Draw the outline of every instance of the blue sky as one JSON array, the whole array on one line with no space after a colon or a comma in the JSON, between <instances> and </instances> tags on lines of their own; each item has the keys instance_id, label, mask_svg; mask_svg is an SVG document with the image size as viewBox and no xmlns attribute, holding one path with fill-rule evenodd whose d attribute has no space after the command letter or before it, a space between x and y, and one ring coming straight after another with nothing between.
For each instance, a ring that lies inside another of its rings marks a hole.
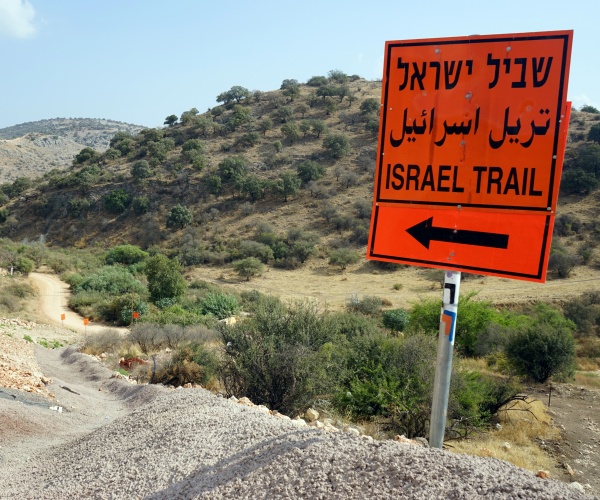
<instances>
[{"instance_id":1,"label":"blue sky","mask_svg":"<svg viewBox=\"0 0 600 500\"><path fill-rule=\"evenodd\" d=\"M30 121L60 117L104 118L153 127L162 126L166 115L179 115L194 106L202 112L216 105L216 95L238 84L251 90L277 90L284 79L292 78L302 82L335 69L369 79L381 78L385 40L574 29L574 40L568 96L576 108L586 103L600 108L600 3L592 0L518 0L467 3L432 0L427 2L332 0L292 2L265 0L219 2L200 0L0 0L0 128Z\"/></svg>"}]
</instances>

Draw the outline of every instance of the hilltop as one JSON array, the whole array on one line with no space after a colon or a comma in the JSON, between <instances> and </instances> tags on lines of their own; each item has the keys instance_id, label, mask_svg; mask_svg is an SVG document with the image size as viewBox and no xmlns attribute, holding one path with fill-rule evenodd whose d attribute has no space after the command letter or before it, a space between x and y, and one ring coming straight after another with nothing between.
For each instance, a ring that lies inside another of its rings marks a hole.
<instances>
[{"instance_id":1,"label":"hilltop","mask_svg":"<svg viewBox=\"0 0 600 500\"><path fill-rule=\"evenodd\" d=\"M36 178L53 169L65 169L71 166L74 156L85 147L91 147L99 151L104 151L108 148L110 140L118 130L136 134L145 127L105 119L69 118L55 118L20 124L0 129L0 182L11 182L19 177Z\"/></svg>"}]
</instances>

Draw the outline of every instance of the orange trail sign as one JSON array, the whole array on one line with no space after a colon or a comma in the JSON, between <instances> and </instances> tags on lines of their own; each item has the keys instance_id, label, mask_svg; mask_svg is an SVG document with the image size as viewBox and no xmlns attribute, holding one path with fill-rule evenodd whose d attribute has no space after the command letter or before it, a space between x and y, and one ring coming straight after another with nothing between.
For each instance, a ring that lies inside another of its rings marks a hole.
<instances>
[{"instance_id":1,"label":"orange trail sign","mask_svg":"<svg viewBox=\"0 0 600 500\"><path fill-rule=\"evenodd\" d=\"M570 108L566 100L573 31L547 32L398 41L386 42L380 125L371 228L366 258L543 282L545 278L563 161Z\"/></svg>"}]
</instances>

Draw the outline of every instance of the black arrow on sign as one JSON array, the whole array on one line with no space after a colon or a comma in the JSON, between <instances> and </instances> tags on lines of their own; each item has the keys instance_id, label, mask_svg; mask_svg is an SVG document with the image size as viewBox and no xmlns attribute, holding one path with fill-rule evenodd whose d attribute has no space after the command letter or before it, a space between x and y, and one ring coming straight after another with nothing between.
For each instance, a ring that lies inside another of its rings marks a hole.
<instances>
[{"instance_id":1,"label":"black arrow on sign","mask_svg":"<svg viewBox=\"0 0 600 500\"><path fill-rule=\"evenodd\" d=\"M502 249L506 249L508 246L509 235L503 234L438 227L433 227L433 217L429 218L407 229L408 233L426 248L428 249L431 241L451 242L461 244Z\"/></svg>"}]
</instances>

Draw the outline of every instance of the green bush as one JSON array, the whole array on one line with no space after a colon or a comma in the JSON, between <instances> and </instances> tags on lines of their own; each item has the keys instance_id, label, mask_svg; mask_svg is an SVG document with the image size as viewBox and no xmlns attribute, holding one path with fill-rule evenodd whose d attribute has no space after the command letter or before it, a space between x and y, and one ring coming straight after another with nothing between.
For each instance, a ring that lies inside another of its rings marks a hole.
<instances>
[{"instance_id":1,"label":"green bush","mask_svg":"<svg viewBox=\"0 0 600 500\"><path fill-rule=\"evenodd\" d=\"M574 322L577 328L576 332L578 336L589 336L594 334L600 325L600 293L596 292L583 294L579 297L567 301L563 306L564 315L568 319Z\"/></svg>"},{"instance_id":2,"label":"green bush","mask_svg":"<svg viewBox=\"0 0 600 500\"><path fill-rule=\"evenodd\" d=\"M139 196L134 198L133 197L132 206L133 210L136 215L141 215L145 213L149 210L150 204L149 199L145 196Z\"/></svg>"},{"instance_id":3,"label":"green bush","mask_svg":"<svg viewBox=\"0 0 600 500\"><path fill-rule=\"evenodd\" d=\"M492 323L502 324L505 320L502 315L493 308L490 302L473 300L474 294L470 294L459 298L456 328L455 345L460 354L471 357L476 355L476 348L479 338ZM415 304L411 310L408 329L412 332L422 332L438 335L440 326L441 301L433 300L428 300Z\"/></svg>"},{"instance_id":4,"label":"green bush","mask_svg":"<svg viewBox=\"0 0 600 500\"><path fill-rule=\"evenodd\" d=\"M132 196L123 189L117 189L105 195L104 200L104 204L106 209L114 213L119 214L125 211L127 207L131 204Z\"/></svg>"},{"instance_id":5,"label":"green bush","mask_svg":"<svg viewBox=\"0 0 600 500\"><path fill-rule=\"evenodd\" d=\"M254 307L255 315L232 326L222 326L221 330L225 353L222 377L228 393L247 396L256 404L267 404L269 408L288 413L305 409L317 395L329 393L341 371L335 369L336 359L340 354L340 349L333 349L331 342L334 337L333 325L317 314L314 304L298 303L286 308L278 299L270 297L260 297Z\"/></svg>"},{"instance_id":6,"label":"green bush","mask_svg":"<svg viewBox=\"0 0 600 500\"><path fill-rule=\"evenodd\" d=\"M242 240L239 244L238 248L239 256L242 258L254 257L260 260L261 262L266 263L274 259L274 254L272 248L265 244L256 241L248 240Z\"/></svg>"},{"instance_id":7,"label":"green bush","mask_svg":"<svg viewBox=\"0 0 600 500\"><path fill-rule=\"evenodd\" d=\"M180 229L192 223L193 215L190 209L179 204L173 207L169 212L166 223L168 228L176 228Z\"/></svg>"},{"instance_id":8,"label":"green bush","mask_svg":"<svg viewBox=\"0 0 600 500\"><path fill-rule=\"evenodd\" d=\"M251 277L262 274L264 268L263 264L255 257L249 257L235 262L234 261L233 266L234 270L242 277L249 281Z\"/></svg>"},{"instance_id":9,"label":"green bush","mask_svg":"<svg viewBox=\"0 0 600 500\"><path fill-rule=\"evenodd\" d=\"M575 325L564 317L561 313L544 304L538 304L535 308L530 324L516 331L511 337L506 346L505 350L508 361L519 374L541 383L545 382L554 375L568 377L572 374L575 358L575 342L573 336Z\"/></svg>"},{"instance_id":10,"label":"green bush","mask_svg":"<svg viewBox=\"0 0 600 500\"><path fill-rule=\"evenodd\" d=\"M356 418L385 416L391 419L395 430L410 437L427 435L426 427L431 411L431 401L436 362L436 339L422 335L415 335L405 339L380 337L362 338L360 344L355 344L354 354L348 370L354 375L348 381L345 389L338 393L336 404L341 410L349 412Z\"/></svg>"},{"instance_id":11,"label":"green bush","mask_svg":"<svg viewBox=\"0 0 600 500\"><path fill-rule=\"evenodd\" d=\"M237 300L234 296L219 292L209 292L201 299L201 309L203 314L211 314L218 319L223 319L234 315L239 311L240 306Z\"/></svg>"},{"instance_id":12,"label":"green bush","mask_svg":"<svg viewBox=\"0 0 600 500\"><path fill-rule=\"evenodd\" d=\"M105 258L105 263L108 265L119 264L130 265L144 261L150 255L138 247L138 246L126 244L128 245L121 245L111 248L108 252Z\"/></svg>"},{"instance_id":13,"label":"green bush","mask_svg":"<svg viewBox=\"0 0 600 500\"><path fill-rule=\"evenodd\" d=\"M360 258L357 252L351 249L347 248L341 248L332 251L329 255L329 264L340 267L341 271L345 269L350 265L354 264L358 262Z\"/></svg>"},{"instance_id":14,"label":"green bush","mask_svg":"<svg viewBox=\"0 0 600 500\"><path fill-rule=\"evenodd\" d=\"M385 311L383 315L383 325L391 330L395 332L403 332L407 326L409 322L409 313L404 309L399 308Z\"/></svg>"},{"instance_id":15,"label":"green bush","mask_svg":"<svg viewBox=\"0 0 600 500\"><path fill-rule=\"evenodd\" d=\"M71 283L73 291L76 295L82 291L91 291L104 292L114 295L120 295L126 293L144 294L146 290L145 286L131 275L126 269L114 266L105 266L99 271L95 273L83 276L81 280L76 284Z\"/></svg>"}]
</instances>

